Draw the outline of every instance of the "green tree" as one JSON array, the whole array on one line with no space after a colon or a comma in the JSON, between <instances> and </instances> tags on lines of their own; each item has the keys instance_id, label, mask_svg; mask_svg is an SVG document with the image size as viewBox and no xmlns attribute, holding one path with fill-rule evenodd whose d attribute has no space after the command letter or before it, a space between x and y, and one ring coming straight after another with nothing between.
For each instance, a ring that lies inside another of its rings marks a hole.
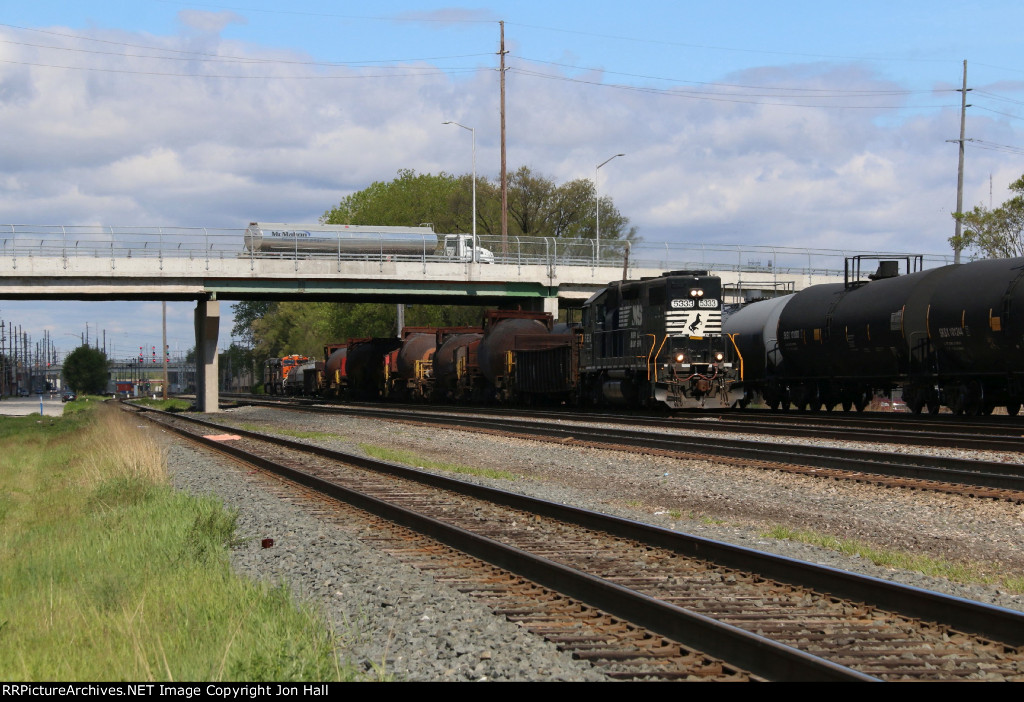
<instances>
[{"instance_id":1,"label":"green tree","mask_svg":"<svg viewBox=\"0 0 1024 702\"><path fill-rule=\"evenodd\" d=\"M252 346L254 342L252 335L252 324L269 311L273 303L269 301L257 300L251 301L245 300L232 304L233 319L232 336L239 338L246 344Z\"/></svg>"},{"instance_id":2,"label":"green tree","mask_svg":"<svg viewBox=\"0 0 1024 702\"><path fill-rule=\"evenodd\" d=\"M334 208L326 212L320 220L326 224L413 226L428 223L440 234L472 231L472 175L419 174L409 169L401 169L394 181L375 182L365 189L347 196ZM535 173L524 165L508 177L508 235L565 238L594 238L596 234L596 193L593 180L577 179L559 185L549 178ZM501 201L500 182L477 177L477 227L481 234L501 235ZM610 197L601 196L601 241L637 240L637 231L619 211Z\"/></svg>"},{"instance_id":3,"label":"green tree","mask_svg":"<svg viewBox=\"0 0 1024 702\"><path fill-rule=\"evenodd\" d=\"M77 392L97 394L104 392L108 382L108 361L104 353L91 347L83 345L71 352L64 361L62 374L66 384Z\"/></svg>"},{"instance_id":4,"label":"green tree","mask_svg":"<svg viewBox=\"0 0 1024 702\"><path fill-rule=\"evenodd\" d=\"M997 208L989 209L980 204L971 211L958 216L962 225L962 233L959 239L954 235L949 240L954 249L960 249L987 258L1015 257L1024 255L1024 175L1008 187L1016 194ZM953 218L958 217L954 212Z\"/></svg>"},{"instance_id":5,"label":"green tree","mask_svg":"<svg viewBox=\"0 0 1024 702\"><path fill-rule=\"evenodd\" d=\"M460 189L471 187L471 177L465 177L465 183L458 177L443 172L439 175L419 174L410 169L398 170L398 177L387 183L376 181L366 188L343 198L339 205L326 212L321 219L322 223L329 224L396 226L417 226L430 223L435 231L449 233L469 230L471 226L470 198L466 197L464 203L459 195Z\"/></svg>"},{"instance_id":6,"label":"green tree","mask_svg":"<svg viewBox=\"0 0 1024 702\"><path fill-rule=\"evenodd\" d=\"M596 190L592 180L584 178L574 180L558 185L552 179L534 173L530 168L522 166L508 177L508 232L510 236L524 236L590 239L595 238L597 222ZM485 179L478 186L478 226L486 233L496 235L501 234L500 181L493 182ZM637 227L629 227L629 220L618 211L610 197L601 196L601 240L609 242L617 240L637 240Z\"/></svg>"},{"instance_id":7,"label":"green tree","mask_svg":"<svg viewBox=\"0 0 1024 702\"><path fill-rule=\"evenodd\" d=\"M253 324L253 335L258 341L253 353L258 369L266 358L297 354L318 358L322 356L324 343L345 341L352 338L395 336L397 312L394 303L332 303L280 302L274 304L269 312ZM482 307L416 305L406 308L406 326L478 326L482 316Z\"/></svg>"}]
</instances>

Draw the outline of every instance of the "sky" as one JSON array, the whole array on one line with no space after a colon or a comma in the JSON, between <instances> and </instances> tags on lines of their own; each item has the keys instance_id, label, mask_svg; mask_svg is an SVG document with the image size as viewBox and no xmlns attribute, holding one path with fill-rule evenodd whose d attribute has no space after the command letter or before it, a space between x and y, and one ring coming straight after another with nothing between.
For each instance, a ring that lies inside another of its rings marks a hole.
<instances>
[{"instance_id":1,"label":"sky","mask_svg":"<svg viewBox=\"0 0 1024 702\"><path fill-rule=\"evenodd\" d=\"M499 20L505 21L508 166L525 165L558 181L594 177L597 164L624 152L600 170L600 187L647 240L946 253L955 209L961 85L966 59L968 96L964 206L999 204L1024 171L1023 2L893 2L608 2L598 1L437 3L395 0L373 2L230 0L221 2L0 0L0 224L243 227L250 221L314 221L343 197L407 168L426 173L469 173L471 138L448 119L476 129L478 174L496 179L499 171ZM40 340L45 329L62 351L70 351L85 332L107 334L108 351L119 358L160 343L160 303L0 302L0 317ZM171 349L192 347L192 304L170 303L168 317ZM230 343L230 314L221 327L222 347Z\"/></svg>"}]
</instances>

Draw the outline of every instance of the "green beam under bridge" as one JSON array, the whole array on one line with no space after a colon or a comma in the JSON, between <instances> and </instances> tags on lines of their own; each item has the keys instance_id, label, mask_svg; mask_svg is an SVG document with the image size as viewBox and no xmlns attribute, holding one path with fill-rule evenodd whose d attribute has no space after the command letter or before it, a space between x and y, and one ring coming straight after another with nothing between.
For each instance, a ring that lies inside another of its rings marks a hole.
<instances>
[{"instance_id":1,"label":"green beam under bridge","mask_svg":"<svg viewBox=\"0 0 1024 702\"><path fill-rule=\"evenodd\" d=\"M490 300L514 298L554 298L558 296L558 288L530 282L452 282L419 280L411 281L356 280L346 279L326 280L246 279L242 280L205 280L204 289L219 299L287 299L323 300L340 299L372 299L391 298L453 304L485 304Z\"/></svg>"}]
</instances>

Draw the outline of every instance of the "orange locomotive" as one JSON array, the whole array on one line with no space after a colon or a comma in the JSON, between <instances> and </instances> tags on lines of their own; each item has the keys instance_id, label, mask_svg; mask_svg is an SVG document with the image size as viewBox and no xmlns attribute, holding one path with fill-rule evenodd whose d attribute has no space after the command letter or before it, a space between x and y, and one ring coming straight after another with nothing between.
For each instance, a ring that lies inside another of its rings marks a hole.
<instances>
[{"instance_id":1,"label":"orange locomotive","mask_svg":"<svg viewBox=\"0 0 1024 702\"><path fill-rule=\"evenodd\" d=\"M265 363L264 370L264 383L265 391L271 395L285 395L285 384L290 373L297 367L309 361L309 357L298 355L290 355L285 357L268 359Z\"/></svg>"}]
</instances>

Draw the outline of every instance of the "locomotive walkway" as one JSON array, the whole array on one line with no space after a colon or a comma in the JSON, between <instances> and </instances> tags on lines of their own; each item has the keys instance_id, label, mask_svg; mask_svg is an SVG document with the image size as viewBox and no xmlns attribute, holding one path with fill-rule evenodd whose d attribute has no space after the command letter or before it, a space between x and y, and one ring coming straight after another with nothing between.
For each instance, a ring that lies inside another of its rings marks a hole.
<instances>
[{"instance_id":1,"label":"locomotive walkway","mask_svg":"<svg viewBox=\"0 0 1024 702\"><path fill-rule=\"evenodd\" d=\"M504 246L497 237L479 236L479 244L494 253L494 264L463 261L437 251L437 237L425 236L421 254L389 255L387 235L382 232L380 253L303 253L297 244L295 252L260 253L245 249L245 228L116 227L0 224L0 299L115 300L196 300L197 375L200 407L216 411L217 346L221 300L373 301L418 304L467 304L501 307L515 306L557 312L558 305L577 305L613 280L658 276L666 270L701 269L722 276L727 302L787 292L842 279L843 257L863 252L772 247L611 242L596 246L593 240L511 237ZM948 263L938 256L929 259L932 266Z\"/></svg>"}]
</instances>

